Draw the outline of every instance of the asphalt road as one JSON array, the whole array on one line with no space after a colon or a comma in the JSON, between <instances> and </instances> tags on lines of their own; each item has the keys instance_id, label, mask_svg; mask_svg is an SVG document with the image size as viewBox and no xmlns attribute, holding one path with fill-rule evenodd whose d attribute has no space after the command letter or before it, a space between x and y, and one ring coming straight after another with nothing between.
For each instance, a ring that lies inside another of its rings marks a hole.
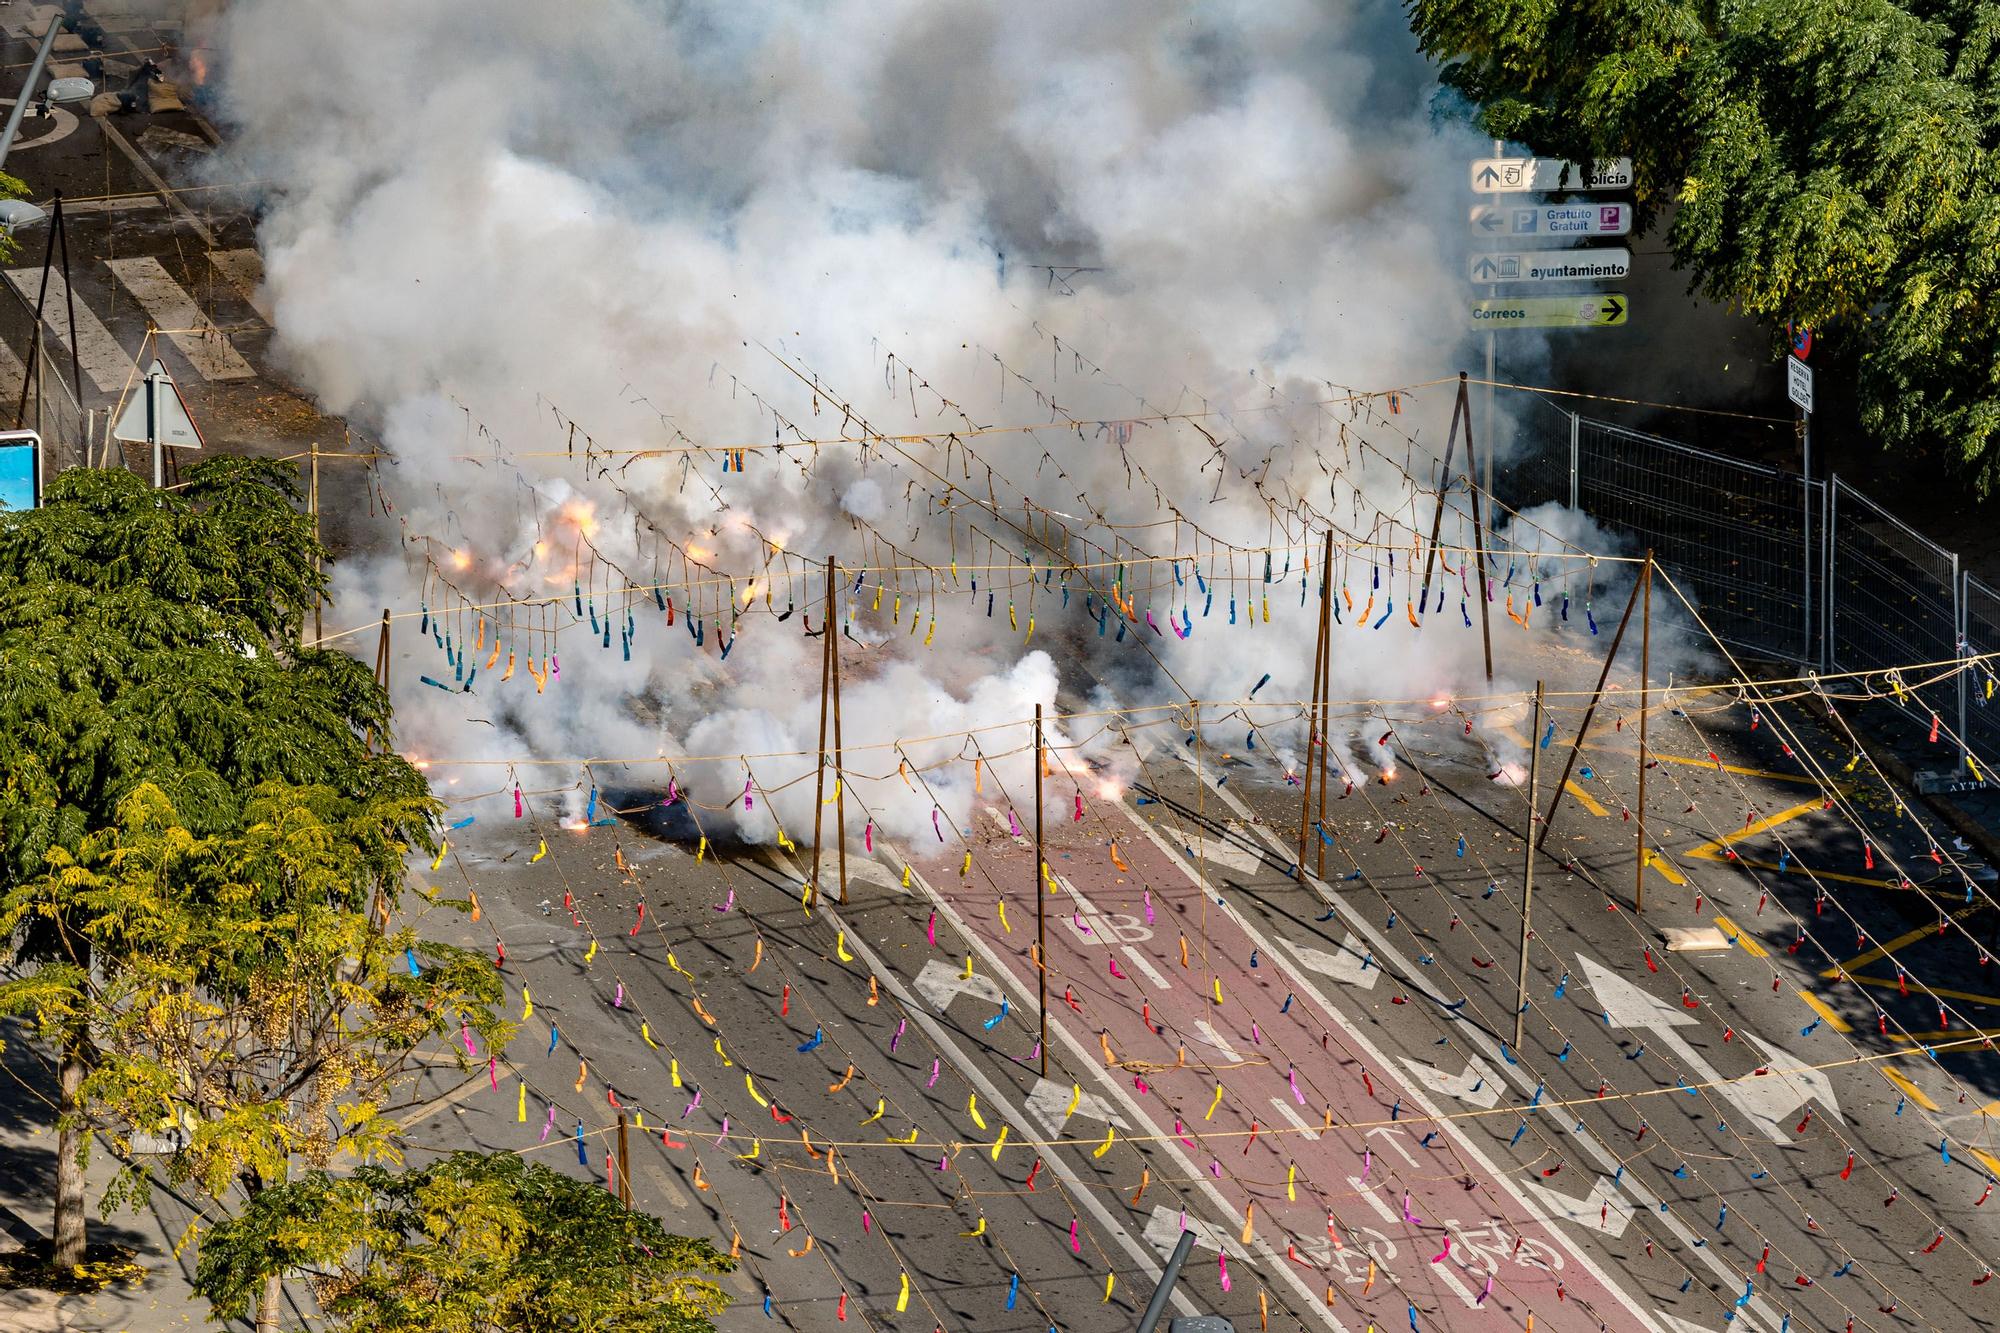
<instances>
[{"instance_id":1,"label":"asphalt road","mask_svg":"<svg viewBox=\"0 0 2000 1333\"><path fill-rule=\"evenodd\" d=\"M1845 764L1850 756L1790 704L1758 712L1714 694L1654 701L1647 809L1658 855L1643 916L1632 904L1636 712L1607 707L1538 868L1523 1043L1513 1046L1525 793L1494 779L1455 709L1409 708L1344 724L1363 741L1390 730L1396 780L1332 788L1324 878L1289 873L1300 791L1258 750L1225 757L1219 723L1198 753L1173 726L1133 733L1123 798L1090 797L1078 822L1059 773L1047 831L1048 1075L1037 1051L1034 865L1025 794L993 791L956 840L907 867L897 847L851 848L849 905L800 905L806 870L784 853L717 842L692 855L713 812L657 809L658 783L614 798L632 812L578 831L488 797L431 883L481 893L482 922L446 914L424 923L494 953L535 1004L492 1089L481 1070L436 1140L528 1149L601 1181L617 1101L671 1141L633 1131L635 1202L744 1253L732 1328L774 1319L821 1328L839 1308L877 1328L1126 1329L1183 1224L1198 1232L1179 1310L1226 1313L1240 1328L1454 1327L1473 1320L1545 1328L1969 1328L1984 1320L1992 1055L1948 1045L1981 1021L1983 908L1884 884L1890 863L1927 866L1931 832ZM1579 714L1574 696L1554 710L1546 794ZM1885 944L1890 954L1848 963L1853 985L1821 973ZM1703 949L1669 947L1679 929L1712 931ZM530 1084L523 1126L509 1067ZM1551 663L1551 674L1580 675L1581 652ZM1829 810L1811 761L1836 778ZM1867 821L1869 851L1844 816Z\"/></svg>"}]
</instances>

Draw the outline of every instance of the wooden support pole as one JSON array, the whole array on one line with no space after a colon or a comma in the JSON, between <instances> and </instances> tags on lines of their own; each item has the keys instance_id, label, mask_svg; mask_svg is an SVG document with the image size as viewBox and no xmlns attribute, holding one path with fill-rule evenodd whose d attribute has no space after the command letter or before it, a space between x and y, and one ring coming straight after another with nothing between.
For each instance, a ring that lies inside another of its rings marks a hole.
<instances>
[{"instance_id":1,"label":"wooden support pole","mask_svg":"<svg viewBox=\"0 0 2000 1333\"><path fill-rule=\"evenodd\" d=\"M1046 956L1045 908L1048 891L1043 879L1046 874L1043 823L1043 773L1044 751L1043 706L1038 702L1035 708L1034 740L1035 842L1035 882L1032 889L1036 901L1038 1012L1040 1071L1042 1078L1047 1076L1047 982L1048 972Z\"/></svg>"},{"instance_id":2,"label":"wooden support pole","mask_svg":"<svg viewBox=\"0 0 2000 1333\"><path fill-rule=\"evenodd\" d=\"M1490 608L1485 556L1485 531L1482 519L1480 486L1471 479L1476 471L1475 454L1469 404L1464 413L1468 486L1473 527L1477 580L1476 601L1481 607L1480 623L1486 680L1490 683L1494 677L1490 629ZM1462 382L1461 393L1466 392Z\"/></svg>"},{"instance_id":3,"label":"wooden support pole","mask_svg":"<svg viewBox=\"0 0 2000 1333\"><path fill-rule=\"evenodd\" d=\"M829 709L831 660L831 644L826 640L832 628L834 563L833 556L827 556L822 655L821 701L815 793L812 867L810 885L815 894L819 892Z\"/></svg>"},{"instance_id":4,"label":"wooden support pole","mask_svg":"<svg viewBox=\"0 0 2000 1333\"><path fill-rule=\"evenodd\" d=\"M1513 1044L1517 1051L1522 1047L1525 1012L1527 1005L1528 948L1532 934L1531 917L1534 865L1539 846L1533 830L1534 813L1538 799L1539 747L1531 743L1527 811L1529 826L1524 835L1524 892L1522 908ZM1534 714L1534 731L1539 734L1543 715L1543 683L1538 680L1535 693Z\"/></svg>"},{"instance_id":5,"label":"wooden support pole","mask_svg":"<svg viewBox=\"0 0 2000 1333\"><path fill-rule=\"evenodd\" d=\"M1653 569L1653 551L1649 547L1643 573L1642 616L1642 638L1638 732L1637 825L1637 859L1635 871L1635 910L1643 913L1647 850L1645 826L1647 757L1647 714L1649 699L1650 641L1650 597Z\"/></svg>"},{"instance_id":6,"label":"wooden support pole","mask_svg":"<svg viewBox=\"0 0 2000 1333\"><path fill-rule=\"evenodd\" d=\"M1323 880L1326 842L1323 834L1326 824L1327 790L1329 779L1330 686L1332 647L1331 630L1335 620L1329 615L1323 618L1321 626L1321 662L1316 687L1318 707L1315 725L1319 741L1319 777L1317 791L1317 806L1315 855L1316 873ZM1327 606L1332 607L1331 569L1332 533L1330 528L1325 539L1323 554L1327 571Z\"/></svg>"},{"instance_id":7,"label":"wooden support pole","mask_svg":"<svg viewBox=\"0 0 2000 1333\"><path fill-rule=\"evenodd\" d=\"M1420 616L1428 613L1428 594L1441 532L1442 517L1450 484L1450 466L1461 418L1466 422L1468 437L1468 467L1470 471L1470 433L1469 400L1466 372L1461 371L1440 474L1429 546L1426 556L1424 574L1421 587L1419 612Z\"/></svg>"},{"instance_id":8,"label":"wooden support pole","mask_svg":"<svg viewBox=\"0 0 2000 1333\"><path fill-rule=\"evenodd\" d=\"M832 593L833 584L830 578L828 614L826 634L831 671L836 823L839 888L838 901L845 906L848 901L848 885L845 830L845 804L844 751L842 738L841 683L841 665L839 647L839 633L833 622L834 603Z\"/></svg>"},{"instance_id":9,"label":"wooden support pole","mask_svg":"<svg viewBox=\"0 0 2000 1333\"><path fill-rule=\"evenodd\" d=\"M1324 742L1319 733L1319 686L1327 644L1327 633L1330 614L1330 565L1323 563L1314 657L1306 716L1306 739L1300 815L1297 843L1297 867L1300 880L1304 878L1308 834L1311 821L1316 747ZM1326 538L1328 551L1331 544L1331 527Z\"/></svg>"},{"instance_id":10,"label":"wooden support pole","mask_svg":"<svg viewBox=\"0 0 2000 1333\"><path fill-rule=\"evenodd\" d=\"M322 538L320 502L319 449L315 442L311 448L311 461L309 491L310 507L313 519L315 544L314 567L316 576L322 572L321 546ZM315 647L323 636L322 613L324 597L316 590L313 610Z\"/></svg>"},{"instance_id":11,"label":"wooden support pole","mask_svg":"<svg viewBox=\"0 0 2000 1333\"><path fill-rule=\"evenodd\" d=\"M617 1194L623 1205L629 1209L632 1205L630 1174L630 1164L627 1115L621 1111L618 1117L617 1133L618 1157L616 1172Z\"/></svg>"},{"instance_id":12,"label":"wooden support pole","mask_svg":"<svg viewBox=\"0 0 2000 1333\"><path fill-rule=\"evenodd\" d=\"M377 685L386 693L389 686L391 613L389 608L384 608L382 613L374 671L374 678ZM365 736L365 746L372 751L377 740L372 726Z\"/></svg>"},{"instance_id":13,"label":"wooden support pole","mask_svg":"<svg viewBox=\"0 0 2000 1333\"><path fill-rule=\"evenodd\" d=\"M1554 796L1535 843L1538 851L1545 842L1562 799L1569 777L1602 697L1608 677L1633 610L1639 599L1641 583L1636 581L1604 661L1590 702L1567 755L1562 774L1555 787ZM1535 734L1529 738L1538 751L1540 727L1538 723Z\"/></svg>"}]
</instances>

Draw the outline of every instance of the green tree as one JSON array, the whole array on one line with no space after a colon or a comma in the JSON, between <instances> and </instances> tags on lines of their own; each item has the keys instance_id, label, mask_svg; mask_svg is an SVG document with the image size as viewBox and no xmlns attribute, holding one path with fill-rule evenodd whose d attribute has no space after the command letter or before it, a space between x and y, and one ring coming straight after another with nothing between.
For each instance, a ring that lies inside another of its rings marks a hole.
<instances>
[{"instance_id":1,"label":"green tree","mask_svg":"<svg viewBox=\"0 0 2000 1333\"><path fill-rule=\"evenodd\" d=\"M178 1167L214 1186L231 1173L249 1188L282 1178L285 1155L314 1144L314 1099L337 1087L338 1033L362 1011L385 1047L420 1037L389 1020L410 989L387 979L383 947L356 938L374 896L395 900L408 848L435 846L435 807L420 774L399 756L367 743L390 734L387 697L364 667L344 655L297 646L303 614L324 591L317 544L288 469L268 462L220 458L195 468L182 491L158 493L123 471L70 470L52 483L42 509L0 516L0 933L24 975L0 987L0 1010L27 1015L59 1054L60 1107L56 1201L56 1264L73 1267L83 1253L83 1155L89 1129L135 1116L144 1097L155 1098L141 1123L194 1119L193 1143ZM341 1137L364 1153L383 1142L379 1096L341 1094L358 1117ZM447 956L427 975L475 1009L495 988ZM150 1050L135 1013L157 1021ZM483 1010L467 1019L504 1036ZM251 1020L283 1014L282 1033Z\"/></svg>"},{"instance_id":2,"label":"green tree","mask_svg":"<svg viewBox=\"0 0 2000 1333\"><path fill-rule=\"evenodd\" d=\"M26 978L0 985L0 1013L23 1014L46 1041L84 1051L68 1116L81 1128L102 1128L128 1161L143 1134L150 1152L170 1145L167 1176L228 1206L237 1187L251 1199L288 1176L294 1157L319 1167L342 1157L397 1160L395 1100L441 1058L424 1044L438 1038L460 1074L474 1074L513 1028L494 1014L501 987L493 965L480 955L377 928L365 895L378 879L372 863L395 852L383 833L408 813L373 805L356 810L330 790L267 783L246 802L242 831L202 836L187 829L159 789L144 783L121 803L117 825L86 835L77 851L53 846L44 872L0 895L0 932L34 922L46 927L53 946ZM129 1165L119 1173L104 1202L143 1201L150 1177ZM275 1322L280 1292L274 1280L260 1309L260 1323Z\"/></svg>"},{"instance_id":3,"label":"green tree","mask_svg":"<svg viewBox=\"0 0 2000 1333\"><path fill-rule=\"evenodd\" d=\"M1443 63L1443 81L1477 103L1487 132L1572 161L1629 153L1635 163L1643 222L1669 200L1675 205L1669 235L1674 254L1705 294L1779 326L1791 319L1832 334L1840 354L1853 359L1863 426L1889 446L1949 445L1964 459L1983 494L2000 474L2000 163L2000 7L1987 0L1741 0L1655 0L1624 4L1553 4L1546 0L1408 0L1412 26L1425 53Z\"/></svg>"},{"instance_id":4,"label":"green tree","mask_svg":"<svg viewBox=\"0 0 2000 1333\"><path fill-rule=\"evenodd\" d=\"M344 1333L551 1333L706 1333L730 1299L710 1278L736 1266L707 1242L670 1234L656 1217L629 1210L607 1191L510 1154L458 1153L401 1174L370 1165L343 1179L318 1171L260 1195L237 1217L210 1231L200 1253L194 1285L219 1317L240 1317L256 1293L275 1275L305 1274L323 1309Z\"/></svg>"}]
</instances>

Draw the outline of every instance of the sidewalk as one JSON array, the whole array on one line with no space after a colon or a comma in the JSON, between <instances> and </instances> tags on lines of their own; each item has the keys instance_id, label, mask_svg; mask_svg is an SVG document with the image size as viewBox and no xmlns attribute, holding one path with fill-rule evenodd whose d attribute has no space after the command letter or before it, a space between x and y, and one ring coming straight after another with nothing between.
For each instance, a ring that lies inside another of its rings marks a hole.
<instances>
[{"instance_id":1,"label":"sidewalk","mask_svg":"<svg viewBox=\"0 0 2000 1333\"><path fill-rule=\"evenodd\" d=\"M146 1273L138 1285L118 1285L100 1292L59 1296L45 1291L0 1291L0 1328L10 1333L158 1333L209 1328L206 1303L195 1296L189 1283L195 1249L188 1246L183 1260L173 1257L173 1244L186 1230L194 1214L174 1197L157 1188L146 1208L101 1218L94 1207L117 1167L101 1144L90 1156L86 1178L93 1205L86 1227L90 1244L129 1247ZM54 1079L41 1053L18 1023L0 1024L0 1148L0 1253L12 1252L51 1233L55 1160Z\"/></svg>"}]
</instances>

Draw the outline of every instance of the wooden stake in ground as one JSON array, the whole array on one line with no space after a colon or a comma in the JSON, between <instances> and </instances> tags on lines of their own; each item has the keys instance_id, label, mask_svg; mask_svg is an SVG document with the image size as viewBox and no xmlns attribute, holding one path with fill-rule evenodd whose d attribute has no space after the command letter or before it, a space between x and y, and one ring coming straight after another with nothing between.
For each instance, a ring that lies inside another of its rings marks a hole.
<instances>
[{"instance_id":1,"label":"wooden stake in ground","mask_svg":"<svg viewBox=\"0 0 2000 1333\"><path fill-rule=\"evenodd\" d=\"M1636 822L1635 910L1643 912L1647 853L1645 827L1647 755L1647 714L1649 699L1650 644L1650 596L1653 568L1653 552L1648 548L1642 579L1642 641L1638 730L1638 764Z\"/></svg>"},{"instance_id":2,"label":"wooden stake in ground","mask_svg":"<svg viewBox=\"0 0 2000 1333\"><path fill-rule=\"evenodd\" d=\"M1301 810L1297 843L1297 863L1299 878L1304 878L1308 830L1310 826L1317 746L1324 744L1319 732L1320 681L1328 644L1331 532L1330 527L1324 540L1328 557L1323 560L1319 611L1315 643L1315 651L1306 717L1307 730L1302 787Z\"/></svg>"},{"instance_id":3,"label":"wooden stake in ground","mask_svg":"<svg viewBox=\"0 0 2000 1333\"><path fill-rule=\"evenodd\" d=\"M1038 702L1035 707L1034 741L1035 849L1035 882L1033 888L1036 903L1038 1008L1040 1072L1044 1078L1047 1074L1047 975L1045 919L1046 887L1042 881L1047 872L1044 848L1042 782L1044 757L1043 706Z\"/></svg>"},{"instance_id":4,"label":"wooden stake in ground","mask_svg":"<svg viewBox=\"0 0 2000 1333\"><path fill-rule=\"evenodd\" d=\"M1530 825L1524 833L1524 892L1521 917L1520 950L1517 977L1517 998L1513 1039L1515 1050L1521 1049L1527 998L1528 948L1532 932L1531 917L1534 866L1538 848L1533 827L1534 813L1538 800L1539 746L1531 739L1541 730L1543 714L1543 684L1538 680L1535 693L1534 714L1534 730L1531 735L1527 816Z\"/></svg>"},{"instance_id":5,"label":"wooden stake in ground","mask_svg":"<svg viewBox=\"0 0 2000 1333\"><path fill-rule=\"evenodd\" d=\"M841 665L839 647L839 634L833 622L833 585L830 578L828 616L825 634L831 671L836 823L839 884L838 901L844 906L848 901L848 885L846 857L844 755L841 726Z\"/></svg>"},{"instance_id":6,"label":"wooden stake in ground","mask_svg":"<svg viewBox=\"0 0 2000 1333\"><path fill-rule=\"evenodd\" d=\"M1570 748L1550 806L1535 844L1537 851L1544 845L1563 796L1573 767L1604 691L1608 677L1633 610L1639 599L1641 583L1636 582L1622 615L1605 659L1589 705ZM1539 723L1530 743L1539 749Z\"/></svg>"},{"instance_id":7,"label":"wooden stake in ground","mask_svg":"<svg viewBox=\"0 0 2000 1333\"><path fill-rule=\"evenodd\" d=\"M814 894L819 893L824 800L824 788L827 759L827 738L830 700L831 644L827 641L831 632L834 602L833 583L835 573L833 556L827 556L822 653L821 701L815 793L812 867L810 885Z\"/></svg>"}]
</instances>

